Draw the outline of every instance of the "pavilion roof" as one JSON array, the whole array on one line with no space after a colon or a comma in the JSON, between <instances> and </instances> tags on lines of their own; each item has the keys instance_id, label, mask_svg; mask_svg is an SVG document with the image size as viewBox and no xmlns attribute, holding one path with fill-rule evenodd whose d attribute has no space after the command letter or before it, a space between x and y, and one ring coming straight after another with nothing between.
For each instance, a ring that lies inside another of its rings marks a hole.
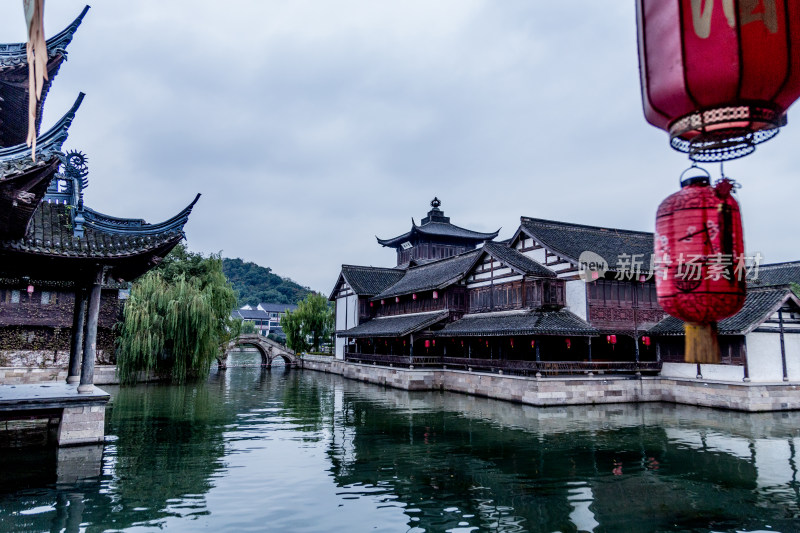
<instances>
[{"instance_id":1,"label":"pavilion roof","mask_svg":"<svg viewBox=\"0 0 800 533\"><path fill-rule=\"evenodd\" d=\"M455 256L408 268L401 279L372 298L372 300L376 300L418 292L445 288L461 280L472 267L481 250L474 250Z\"/></svg>"},{"instance_id":2,"label":"pavilion roof","mask_svg":"<svg viewBox=\"0 0 800 533\"><path fill-rule=\"evenodd\" d=\"M447 319L449 315L448 311L431 312L410 314L396 316L375 318L350 329L336 332L338 337L360 338L371 337L401 337L415 332Z\"/></svg>"},{"instance_id":3,"label":"pavilion roof","mask_svg":"<svg viewBox=\"0 0 800 533\"><path fill-rule=\"evenodd\" d=\"M647 266L653 251L653 233L584 225L525 217L521 217L521 224L517 234L523 232L552 252L576 264L584 251L591 251L603 257L612 271L617 264L619 256L623 254L633 255L639 253Z\"/></svg>"},{"instance_id":4,"label":"pavilion roof","mask_svg":"<svg viewBox=\"0 0 800 533\"><path fill-rule=\"evenodd\" d=\"M526 335L561 335L588 336L597 335L598 331L585 321L567 310L562 309L550 311L540 310L535 311L484 313L466 315L461 319L448 324L435 335L442 337L459 336L503 336Z\"/></svg>"},{"instance_id":5,"label":"pavilion roof","mask_svg":"<svg viewBox=\"0 0 800 533\"><path fill-rule=\"evenodd\" d=\"M420 225L415 224L413 217L411 231L393 238L385 239L376 238L379 244L383 246L396 248L415 237L420 237L426 240L447 240L461 242L466 242L476 245L481 242L494 239L498 235L499 231L487 233L479 232L463 228L450 223L450 218L445 216L443 211L439 209L440 201L436 197L431 203L432 208L422 220Z\"/></svg>"},{"instance_id":6,"label":"pavilion roof","mask_svg":"<svg viewBox=\"0 0 800 533\"><path fill-rule=\"evenodd\" d=\"M156 265L184 236L183 228L198 197L177 215L162 223L147 224L135 219L135 223L127 227L119 218L117 224L96 224L87 216L82 235L77 235L73 228L75 221L72 212L72 206L47 202L40 203L33 216L24 236L20 238L0 240L0 257L3 261L3 271L6 275L15 274L46 276L63 276L67 279L72 279L78 271L95 269L98 263L113 268L113 278L131 280Z\"/></svg>"},{"instance_id":7,"label":"pavilion roof","mask_svg":"<svg viewBox=\"0 0 800 533\"><path fill-rule=\"evenodd\" d=\"M724 335L743 335L748 333L764 322L784 304L788 301L793 301L796 306L800 307L800 302L788 286L774 286L770 287L748 289L746 299L742 309L734 315L718 322L718 333ZM684 335L684 321L671 316L667 316L650 329L649 333L653 335Z\"/></svg>"},{"instance_id":8,"label":"pavilion roof","mask_svg":"<svg viewBox=\"0 0 800 533\"><path fill-rule=\"evenodd\" d=\"M0 44L0 147L7 147L26 142L28 130L28 71L26 55L26 43L13 43L11 44ZM66 49L90 7L86 6L73 22L63 30L47 40L48 61L47 65L48 79L44 81L41 100L38 105L36 130L39 131L44 101L51 85L67 55Z\"/></svg>"}]
</instances>

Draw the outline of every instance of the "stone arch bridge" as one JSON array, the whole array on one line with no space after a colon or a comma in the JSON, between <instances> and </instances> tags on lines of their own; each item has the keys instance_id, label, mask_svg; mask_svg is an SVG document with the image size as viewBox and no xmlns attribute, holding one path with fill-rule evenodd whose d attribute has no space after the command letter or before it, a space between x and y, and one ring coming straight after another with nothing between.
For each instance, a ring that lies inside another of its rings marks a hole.
<instances>
[{"instance_id":1,"label":"stone arch bridge","mask_svg":"<svg viewBox=\"0 0 800 533\"><path fill-rule=\"evenodd\" d=\"M217 358L219 370L223 370L227 368L227 362L230 351L237 347L243 347L247 346L256 348L262 356L262 365L270 367L275 358L279 357L283 359L287 367L296 367L300 365L300 359L293 351L278 343L258 334L244 334L229 342L224 351L223 355Z\"/></svg>"}]
</instances>

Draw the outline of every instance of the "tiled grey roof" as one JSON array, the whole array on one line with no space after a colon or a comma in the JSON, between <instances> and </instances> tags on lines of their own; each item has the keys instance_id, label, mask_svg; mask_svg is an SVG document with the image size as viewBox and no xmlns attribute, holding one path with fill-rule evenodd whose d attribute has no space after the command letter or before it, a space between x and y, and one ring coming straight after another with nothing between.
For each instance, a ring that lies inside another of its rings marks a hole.
<instances>
[{"instance_id":1,"label":"tiled grey roof","mask_svg":"<svg viewBox=\"0 0 800 533\"><path fill-rule=\"evenodd\" d=\"M565 258L577 262L582 252L591 251L603 257L608 264L610 269L614 269L621 254L642 254L648 266L654 246L652 233L574 224L526 217L521 217L521 228L539 242L552 251Z\"/></svg>"},{"instance_id":2,"label":"tiled grey roof","mask_svg":"<svg viewBox=\"0 0 800 533\"><path fill-rule=\"evenodd\" d=\"M432 325L446 319L449 315L448 311L441 312L422 313L379 318L374 319L347 330L337 332L337 337L363 338L366 337L399 337L404 336Z\"/></svg>"},{"instance_id":3,"label":"tiled grey roof","mask_svg":"<svg viewBox=\"0 0 800 533\"><path fill-rule=\"evenodd\" d=\"M533 276L542 277L557 277L555 272L506 245L492 242L486 242L482 249L496 259L522 273Z\"/></svg>"},{"instance_id":4,"label":"tiled grey roof","mask_svg":"<svg viewBox=\"0 0 800 533\"><path fill-rule=\"evenodd\" d=\"M465 316L461 319L447 325L436 334L441 337L460 336L502 336L525 335L571 335L582 336L597 335L598 331L582 319L570 312L565 310L557 311L537 311L509 314L501 313L482 316L478 314Z\"/></svg>"},{"instance_id":5,"label":"tiled grey roof","mask_svg":"<svg viewBox=\"0 0 800 533\"><path fill-rule=\"evenodd\" d=\"M357 295L364 296L372 296L377 294L398 281L404 276L405 271L401 269L350 265L342 265L342 274L345 280Z\"/></svg>"},{"instance_id":6,"label":"tiled grey roof","mask_svg":"<svg viewBox=\"0 0 800 533\"><path fill-rule=\"evenodd\" d=\"M263 311L270 312L284 313L287 311L292 311L296 310L298 306L294 304L288 304L266 303L259 303L259 306L265 310Z\"/></svg>"},{"instance_id":7,"label":"tiled grey roof","mask_svg":"<svg viewBox=\"0 0 800 533\"><path fill-rule=\"evenodd\" d=\"M67 205L42 202L36 210L24 237L18 239L0 240L0 252L5 251L21 253L33 253L45 257L88 258L121 258L142 255L166 246L170 249L184 237L183 229L188 213L181 219L181 223L164 227L161 232L144 235L127 233L122 227L115 231L86 225L83 236L79 237L73 234L71 213Z\"/></svg>"},{"instance_id":8,"label":"tiled grey roof","mask_svg":"<svg viewBox=\"0 0 800 533\"><path fill-rule=\"evenodd\" d=\"M245 320L269 320L269 313L259 310L255 310L237 309L232 312L232 316L236 316Z\"/></svg>"},{"instance_id":9,"label":"tiled grey roof","mask_svg":"<svg viewBox=\"0 0 800 533\"><path fill-rule=\"evenodd\" d=\"M373 300L436 289L442 289L459 281L473 265L477 256L482 252L478 249L448 258L409 268L405 271L405 275L396 283L374 297Z\"/></svg>"},{"instance_id":10,"label":"tiled grey roof","mask_svg":"<svg viewBox=\"0 0 800 533\"><path fill-rule=\"evenodd\" d=\"M795 283L800 284L800 261L788 262L761 265L758 270L758 275L756 279L748 280L750 285L754 287L761 286L787 285L791 283Z\"/></svg>"},{"instance_id":11,"label":"tiled grey roof","mask_svg":"<svg viewBox=\"0 0 800 533\"><path fill-rule=\"evenodd\" d=\"M732 316L722 320L718 324L718 330L721 335L737 335L746 334L767 319L787 298L791 298L791 290L785 286L781 287L771 287L756 289L749 289L743 308L739 312ZM676 335L684 333L684 322L677 318L668 316L650 329L649 332L654 335Z\"/></svg>"}]
</instances>

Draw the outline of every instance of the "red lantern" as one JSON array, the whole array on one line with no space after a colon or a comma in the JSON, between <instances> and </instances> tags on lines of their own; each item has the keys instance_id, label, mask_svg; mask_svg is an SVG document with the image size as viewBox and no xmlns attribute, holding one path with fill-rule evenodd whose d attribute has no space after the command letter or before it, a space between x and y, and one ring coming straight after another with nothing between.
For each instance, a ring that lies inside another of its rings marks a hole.
<instances>
[{"instance_id":1,"label":"red lantern","mask_svg":"<svg viewBox=\"0 0 800 533\"><path fill-rule=\"evenodd\" d=\"M433 299L438 299L438 291L433 291L432 295Z\"/></svg>"},{"instance_id":2,"label":"red lantern","mask_svg":"<svg viewBox=\"0 0 800 533\"><path fill-rule=\"evenodd\" d=\"M535 346L535 340L531 340L531 348L534 348Z\"/></svg>"},{"instance_id":3,"label":"red lantern","mask_svg":"<svg viewBox=\"0 0 800 533\"><path fill-rule=\"evenodd\" d=\"M398 303L399 303L400 299L398 295L396 298L395 296L395 302Z\"/></svg>"},{"instance_id":4,"label":"red lantern","mask_svg":"<svg viewBox=\"0 0 800 533\"><path fill-rule=\"evenodd\" d=\"M686 361L694 363L710 363L719 361L719 350L716 338L716 322L740 311L745 299L746 282L742 267L744 250L742 226L738 203L731 195L732 183L724 178L712 189L707 176L698 176L684 180L682 189L665 199L657 209L655 243L656 283L658 302L667 313L686 322Z\"/></svg>"},{"instance_id":5,"label":"red lantern","mask_svg":"<svg viewBox=\"0 0 800 533\"><path fill-rule=\"evenodd\" d=\"M380 301L381 305L384 305L385 303L385 302L383 299Z\"/></svg>"},{"instance_id":6,"label":"red lantern","mask_svg":"<svg viewBox=\"0 0 800 533\"><path fill-rule=\"evenodd\" d=\"M642 342L644 346L648 346L648 348L651 344L651 340L649 336L643 336L642 338Z\"/></svg>"},{"instance_id":7,"label":"red lantern","mask_svg":"<svg viewBox=\"0 0 800 533\"><path fill-rule=\"evenodd\" d=\"M571 348L571 342L570 338L566 338L565 340L566 348L569 349Z\"/></svg>"},{"instance_id":8,"label":"red lantern","mask_svg":"<svg viewBox=\"0 0 800 533\"><path fill-rule=\"evenodd\" d=\"M415 292L413 295L412 293L412 299L415 300L417 299L417 296Z\"/></svg>"},{"instance_id":9,"label":"red lantern","mask_svg":"<svg viewBox=\"0 0 800 533\"><path fill-rule=\"evenodd\" d=\"M370 307L373 307L374 303L372 302L369 303Z\"/></svg>"},{"instance_id":10,"label":"red lantern","mask_svg":"<svg viewBox=\"0 0 800 533\"><path fill-rule=\"evenodd\" d=\"M34 286L29 284L27 287L27 292L29 295L33 294L34 290Z\"/></svg>"},{"instance_id":11,"label":"red lantern","mask_svg":"<svg viewBox=\"0 0 800 533\"><path fill-rule=\"evenodd\" d=\"M641 83L645 117L651 124L669 132L673 148L689 153L690 158L697 161L720 161L747 155L755 149L754 145L771 138L786 121L786 110L800 95L800 0L637 0L637 13Z\"/></svg>"},{"instance_id":12,"label":"red lantern","mask_svg":"<svg viewBox=\"0 0 800 533\"><path fill-rule=\"evenodd\" d=\"M435 346L435 339L433 339L432 342L432 346L436 347Z\"/></svg>"},{"instance_id":13,"label":"red lantern","mask_svg":"<svg viewBox=\"0 0 800 533\"><path fill-rule=\"evenodd\" d=\"M613 345L615 345L617 341L616 335L608 335L607 338L607 342Z\"/></svg>"},{"instance_id":14,"label":"red lantern","mask_svg":"<svg viewBox=\"0 0 800 533\"><path fill-rule=\"evenodd\" d=\"M431 344L430 341L431 340L425 340L424 344L425 346L425 348L429 348Z\"/></svg>"}]
</instances>

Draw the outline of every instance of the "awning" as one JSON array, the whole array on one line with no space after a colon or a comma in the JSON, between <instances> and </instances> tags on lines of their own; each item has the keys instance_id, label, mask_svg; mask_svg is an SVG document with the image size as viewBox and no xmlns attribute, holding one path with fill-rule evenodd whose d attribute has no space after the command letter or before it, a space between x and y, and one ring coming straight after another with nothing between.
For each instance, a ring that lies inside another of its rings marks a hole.
<instances>
[{"instance_id":1,"label":"awning","mask_svg":"<svg viewBox=\"0 0 800 533\"><path fill-rule=\"evenodd\" d=\"M449 314L448 310L424 313L376 318L350 329L336 332L337 337L361 338L376 337L401 337L415 332L446 319Z\"/></svg>"},{"instance_id":2,"label":"awning","mask_svg":"<svg viewBox=\"0 0 800 533\"><path fill-rule=\"evenodd\" d=\"M568 311L560 310L558 311L541 311L507 314L502 313L466 316L458 321L452 322L435 334L440 337L485 336L544 335L554 335L591 336L599 334L597 330L579 317Z\"/></svg>"}]
</instances>

